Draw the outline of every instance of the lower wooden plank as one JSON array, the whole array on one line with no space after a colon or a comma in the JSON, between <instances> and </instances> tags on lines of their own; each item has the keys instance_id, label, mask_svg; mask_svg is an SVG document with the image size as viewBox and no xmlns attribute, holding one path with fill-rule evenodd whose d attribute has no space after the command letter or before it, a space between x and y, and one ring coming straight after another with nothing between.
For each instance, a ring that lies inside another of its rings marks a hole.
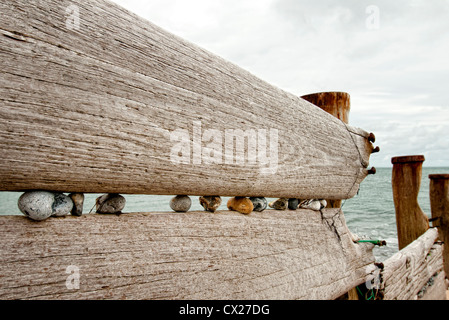
<instances>
[{"instance_id":1,"label":"lower wooden plank","mask_svg":"<svg viewBox=\"0 0 449 320\"><path fill-rule=\"evenodd\" d=\"M0 218L0 236L2 243L0 250L0 299L334 299L363 282L373 266L372 244L355 244L345 222L343 213L337 209L324 209L323 213L301 209L294 211L280 211L268 210L246 216L230 211L221 211L214 214L203 212L175 213L139 213L116 215L84 215L80 217L51 218L42 222L34 222L22 216L5 216Z\"/></svg>"}]
</instances>

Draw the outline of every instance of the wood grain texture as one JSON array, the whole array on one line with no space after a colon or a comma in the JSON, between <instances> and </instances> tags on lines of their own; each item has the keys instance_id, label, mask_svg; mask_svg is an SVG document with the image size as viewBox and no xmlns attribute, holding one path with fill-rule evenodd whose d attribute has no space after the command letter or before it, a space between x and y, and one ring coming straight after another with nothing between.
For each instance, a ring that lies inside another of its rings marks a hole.
<instances>
[{"instance_id":1,"label":"wood grain texture","mask_svg":"<svg viewBox=\"0 0 449 320\"><path fill-rule=\"evenodd\" d=\"M360 182L366 177L372 146L364 130L351 127L304 100L271 85L215 55L169 33L113 3L101 0L73 1L39 0L34 2L20 0L1 2L0 34L0 190L16 191L39 189L66 192L148 194L171 194L308 198L345 199L353 197L358 191ZM259 158L253 163L247 159L255 155L245 142L245 155L234 153L234 163L225 163L225 131L238 129L266 134L268 159L276 155L269 147L277 147L276 169L265 173L264 168L274 168ZM178 129L189 135L190 154L187 163L174 163L171 157L175 142L170 140L170 134ZM218 131L217 145L221 147L221 163L206 164L202 153L194 152L201 146L204 153L210 141L205 134ZM79 11L79 28L68 28L66 8L75 5ZM194 124L201 124L199 144L194 141ZM278 141L270 140L270 130L277 133Z\"/></svg>"},{"instance_id":2,"label":"wood grain texture","mask_svg":"<svg viewBox=\"0 0 449 320\"><path fill-rule=\"evenodd\" d=\"M319 107L330 114L346 123L349 123L350 101L350 94L343 92L319 92L321 93L308 94L300 97Z\"/></svg>"},{"instance_id":3,"label":"wood grain texture","mask_svg":"<svg viewBox=\"0 0 449 320\"><path fill-rule=\"evenodd\" d=\"M427 286L423 289L422 296L418 294L418 300L449 300L447 297L447 289L445 276L445 272L440 272L433 278L432 279L431 285Z\"/></svg>"},{"instance_id":4,"label":"wood grain texture","mask_svg":"<svg viewBox=\"0 0 449 320\"><path fill-rule=\"evenodd\" d=\"M423 212L418 202L418 195L420 189L424 156L414 156L396 157L392 158L393 167L392 172L392 185L393 197L395 209L398 238L399 250L403 249L427 231L429 227L429 223L427 215Z\"/></svg>"},{"instance_id":5,"label":"wood grain texture","mask_svg":"<svg viewBox=\"0 0 449 320\"><path fill-rule=\"evenodd\" d=\"M384 268L381 273L381 288L383 291L385 300L414 300L418 299L418 294L425 286L432 277L436 276L434 279L434 285L437 289L445 287L444 281L443 258L443 244L434 242L438 239L438 233L437 229L433 228L424 233L423 235L393 256L388 259L384 262ZM440 290L439 299L445 299L445 292ZM429 288L429 292L434 291Z\"/></svg>"},{"instance_id":6,"label":"wood grain texture","mask_svg":"<svg viewBox=\"0 0 449 320\"><path fill-rule=\"evenodd\" d=\"M312 103L328 113L339 119L348 125L349 120L350 102L350 96L348 93L340 92L322 92L318 93L310 94L300 97ZM341 207L342 200L327 200L327 208L337 208ZM352 294L349 296L353 296Z\"/></svg>"},{"instance_id":7,"label":"wood grain texture","mask_svg":"<svg viewBox=\"0 0 449 320\"><path fill-rule=\"evenodd\" d=\"M320 212L302 209L294 211L280 211L268 210L246 216L232 211L175 213L142 213L115 215L84 215L80 217L53 218L37 223L20 216L8 216L0 218L0 237L2 241L0 248L0 299L334 299L363 282L373 267L373 244L354 244L347 228L343 214L336 209L323 209L323 219ZM66 272L68 266L79 267L79 289L67 290L66 281L69 276ZM337 233L328 226L333 223Z\"/></svg>"}]
</instances>

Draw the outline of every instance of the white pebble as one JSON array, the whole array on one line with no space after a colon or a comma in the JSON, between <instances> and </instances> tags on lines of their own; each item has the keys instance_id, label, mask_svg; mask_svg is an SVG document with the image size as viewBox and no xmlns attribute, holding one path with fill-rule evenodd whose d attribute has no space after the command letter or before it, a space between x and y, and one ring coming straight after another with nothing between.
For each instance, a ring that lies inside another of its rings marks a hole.
<instances>
[{"instance_id":1,"label":"white pebble","mask_svg":"<svg viewBox=\"0 0 449 320\"><path fill-rule=\"evenodd\" d=\"M322 208L326 208L327 204L327 201L323 199L321 200L320 201L320 202L322 206Z\"/></svg>"},{"instance_id":2,"label":"white pebble","mask_svg":"<svg viewBox=\"0 0 449 320\"><path fill-rule=\"evenodd\" d=\"M53 204L55 200L54 193L49 192L45 191L32 191L30 192L26 192L19 197L18 204L19 210L28 217L32 219L37 221L41 221L46 219L50 217L53 213Z\"/></svg>"},{"instance_id":3,"label":"white pebble","mask_svg":"<svg viewBox=\"0 0 449 320\"><path fill-rule=\"evenodd\" d=\"M73 206L73 202L71 198L61 193L56 193L54 196L54 202L52 206L53 210L52 216L60 217L69 215L71 213Z\"/></svg>"},{"instance_id":4,"label":"white pebble","mask_svg":"<svg viewBox=\"0 0 449 320\"><path fill-rule=\"evenodd\" d=\"M315 211L319 211L322 207L322 205L320 201L318 200L309 200L300 205L301 208L315 210Z\"/></svg>"}]
</instances>

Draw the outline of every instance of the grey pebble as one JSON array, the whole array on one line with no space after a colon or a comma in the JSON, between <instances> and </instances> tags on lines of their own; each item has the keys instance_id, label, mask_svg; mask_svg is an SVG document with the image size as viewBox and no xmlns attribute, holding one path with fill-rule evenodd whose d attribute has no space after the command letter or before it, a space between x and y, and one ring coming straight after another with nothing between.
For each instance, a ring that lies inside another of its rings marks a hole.
<instances>
[{"instance_id":1,"label":"grey pebble","mask_svg":"<svg viewBox=\"0 0 449 320\"><path fill-rule=\"evenodd\" d=\"M52 205L53 213L52 211L52 216L60 217L69 215L71 213L73 206L73 202L70 197L61 193L55 193L54 196L54 201Z\"/></svg>"},{"instance_id":2,"label":"grey pebble","mask_svg":"<svg viewBox=\"0 0 449 320\"><path fill-rule=\"evenodd\" d=\"M117 214L121 213L124 208L126 203L126 199L122 196L118 194L114 194L110 193L112 194L105 194L101 196L96 199L96 212L102 214Z\"/></svg>"},{"instance_id":3,"label":"grey pebble","mask_svg":"<svg viewBox=\"0 0 449 320\"><path fill-rule=\"evenodd\" d=\"M268 203L265 197L250 197L250 201L252 202L254 207L253 211L261 212L265 210L267 207Z\"/></svg>"},{"instance_id":4,"label":"grey pebble","mask_svg":"<svg viewBox=\"0 0 449 320\"><path fill-rule=\"evenodd\" d=\"M188 212L191 207L192 202L189 196L183 195L179 195L174 197L170 200L170 206L173 211L178 212Z\"/></svg>"}]
</instances>

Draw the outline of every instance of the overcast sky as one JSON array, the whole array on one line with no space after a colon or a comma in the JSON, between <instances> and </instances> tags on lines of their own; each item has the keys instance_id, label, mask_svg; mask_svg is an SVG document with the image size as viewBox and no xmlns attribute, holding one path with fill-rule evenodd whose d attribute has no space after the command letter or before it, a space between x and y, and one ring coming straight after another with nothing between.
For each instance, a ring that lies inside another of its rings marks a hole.
<instances>
[{"instance_id":1,"label":"overcast sky","mask_svg":"<svg viewBox=\"0 0 449 320\"><path fill-rule=\"evenodd\" d=\"M212 52L236 64L268 82L298 96L323 91L343 91L351 94L351 111L349 121L351 125L375 133L381 152L371 156L370 165L378 167L391 166L391 158L395 156L424 154L426 158L424 166L449 166L449 0L411 0L379 1L349 0L345 1L317 0L312 1L292 0L115 0L113 1L163 28Z\"/></svg>"}]
</instances>

